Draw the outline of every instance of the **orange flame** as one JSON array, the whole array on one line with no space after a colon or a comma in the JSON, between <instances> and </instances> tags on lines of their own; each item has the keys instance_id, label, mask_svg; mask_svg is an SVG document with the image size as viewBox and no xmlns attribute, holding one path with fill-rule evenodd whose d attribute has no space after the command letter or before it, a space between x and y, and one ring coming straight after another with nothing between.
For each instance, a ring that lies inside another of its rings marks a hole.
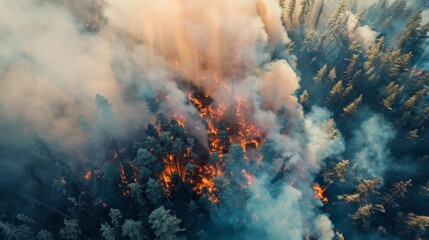
<instances>
[{"instance_id":1,"label":"orange flame","mask_svg":"<svg viewBox=\"0 0 429 240\"><path fill-rule=\"evenodd\" d=\"M122 184L127 185L128 183L124 168L122 163L120 161L119 164L121 173L120 176Z\"/></svg>"},{"instance_id":2,"label":"orange flame","mask_svg":"<svg viewBox=\"0 0 429 240\"><path fill-rule=\"evenodd\" d=\"M87 170L84 176L84 179L87 181L89 181L91 178L92 173L91 170Z\"/></svg>"},{"instance_id":3,"label":"orange flame","mask_svg":"<svg viewBox=\"0 0 429 240\"><path fill-rule=\"evenodd\" d=\"M188 95L188 101L198 110L200 118L204 121L208 131L209 142L208 156L216 152L219 158L216 162L203 161L192 159L191 153L191 149L175 154L169 154L163 158L164 168L158 180L167 191L172 188L171 175L176 172L183 181L187 181L193 186L193 190L198 194L206 195L208 199L214 203L218 203L219 199L216 197L217 189L213 180L221 174L224 166L223 157L231 143L238 143L242 147L245 159L251 158L260 161L262 157L258 150L263 138L261 131L253 122L253 108L250 102L244 99L236 98L236 104L231 107L223 103L212 103L213 100L205 93L196 93L190 92ZM185 127L186 118L180 114L174 113L170 115L177 121L180 126ZM243 170L242 173L246 179L248 186L252 184L253 176ZM190 173L185 170L185 163L191 163L195 165L194 173ZM161 134L161 126L156 126L158 134ZM225 134L229 137L220 138ZM223 129L220 123L225 124ZM218 82L222 83L220 77ZM191 180L189 174L193 175ZM231 112L226 110L234 110Z\"/></svg>"},{"instance_id":4,"label":"orange flame","mask_svg":"<svg viewBox=\"0 0 429 240\"><path fill-rule=\"evenodd\" d=\"M320 185L316 184L313 185L314 193L314 197L320 199L323 203L327 203L328 202L328 198L324 196L324 192L326 191L329 186L329 185L325 188L320 187Z\"/></svg>"},{"instance_id":5,"label":"orange flame","mask_svg":"<svg viewBox=\"0 0 429 240\"><path fill-rule=\"evenodd\" d=\"M164 169L160 177L164 185L167 189L171 187L171 177L173 173L177 173L182 179L183 181L186 174L185 170L182 167L178 162L177 159L174 154L168 154L163 160L165 168Z\"/></svg>"}]
</instances>

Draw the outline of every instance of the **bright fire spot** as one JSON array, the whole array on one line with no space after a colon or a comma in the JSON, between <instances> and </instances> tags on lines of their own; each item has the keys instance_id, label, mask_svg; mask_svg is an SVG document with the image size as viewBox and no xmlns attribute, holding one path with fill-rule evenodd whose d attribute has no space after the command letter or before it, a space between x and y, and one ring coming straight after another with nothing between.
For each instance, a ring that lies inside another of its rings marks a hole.
<instances>
[{"instance_id":1,"label":"bright fire spot","mask_svg":"<svg viewBox=\"0 0 429 240\"><path fill-rule=\"evenodd\" d=\"M258 161L262 160L262 156L259 152L260 145L263 141L264 137L260 129L254 124L253 113L253 107L250 101L245 99L235 98L235 104L231 105L221 102L215 102L207 93L195 91L191 91L188 95L188 102L196 108L199 113L200 120L202 120L207 128L208 132L208 156L218 155L217 157L206 161L196 160L191 153L191 149L181 150L177 153L173 154L169 154L162 158L164 168L157 181L168 191L173 190L172 175L176 173L182 181L188 181L196 193L205 196L214 203L218 203L220 199L216 198L217 190L214 179L222 174L225 164L223 157L231 144L238 144L242 147L244 154L243 159L253 159ZM170 117L174 118L179 126L185 128L191 120L186 119L186 116L179 113L173 113ZM248 186L252 184L253 176L243 169L242 173L246 180ZM195 167L192 173L186 170L186 163L192 163ZM157 125L156 128L158 135L162 132L161 126ZM219 83L224 82L219 77Z\"/></svg>"},{"instance_id":2,"label":"bright fire spot","mask_svg":"<svg viewBox=\"0 0 429 240\"><path fill-rule=\"evenodd\" d=\"M84 179L87 181L89 181L91 178L92 173L91 170L87 170L84 176Z\"/></svg>"},{"instance_id":3,"label":"bright fire spot","mask_svg":"<svg viewBox=\"0 0 429 240\"><path fill-rule=\"evenodd\" d=\"M127 176L126 176L123 164L120 161L119 164L121 173L120 175L121 179L121 183L126 186L127 184L128 186Z\"/></svg>"},{"instance_id":4,"label":"bright fire spot","mask_svg":"<svg viewBox=\"0 0 429 240\"><path fill-rule=\"evenodd\" d=\"M313 185L314 193L314 197L320 199L323 203L327 203L328 202L328 198L324 196L324 193L329 186L329 185L325 188L320 187L320 185L316 184Z\"/></svg>"},{"instance_id":5,"label":"bright fire spot","mask_svg":"<svg viewBox=\"0 0 429 240\"><path fill-rule=\"evenodd\" d=\"M186 173L185 171L178 162L178 160L175 156L174 154L168 154L163 160L165 168L164 169L161 175L161 180L163 181L164 185L167 189L170 187L172 174L177 173L179 177L183 180L185 179Z\"/></svg>"},{"instance_id":6,"label":"bright fire spot","mask_svg":"<svg viewBox=\"0 0 429 240\"><path fill-rule=\"evenodd\" d=\"M214 203L218 203L220 202L218 198L217 198L215 194L217 190L213 180L216 177L222 174L220 170L214 166L210 165L206 165L202 166L197 169L197 179L196 186L192 189L199 194L204 194L205 191L209 200Z\"/></svg>"},{"instance_id":7,"label":"bright fire spot","mask_svg":"<svg viewBox=\"0 0 429 240\"><path fill-rule=\"evenodd\" d=\"M245 178L246 178L248 186L252 185L253 181L253 178L255 178L244 169L242 169L241 173L242 173Z\"/></svg>"}]
</instances>

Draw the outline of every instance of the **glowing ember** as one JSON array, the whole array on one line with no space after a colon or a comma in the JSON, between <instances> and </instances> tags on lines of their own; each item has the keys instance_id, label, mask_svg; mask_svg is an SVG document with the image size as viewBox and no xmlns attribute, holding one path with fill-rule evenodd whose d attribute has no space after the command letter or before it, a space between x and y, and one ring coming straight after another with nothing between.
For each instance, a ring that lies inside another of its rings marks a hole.
<instances>
[{"instance_id":1,"label":"glowing ember","mask_svg":"<svg viewBox=\"0 0 429 240\"><path fill-rule=\"evenodd\" d=\"M164 184L164 185L167 189L172 186L170 185L172 176L173 173L177 173L180 178L181 176L182 180L184 180L184 176L186 176L186 172L185 171L178 162L176 157L172 154L168 154L163 160L165 168L164 169L161 175L161 179Z\"/></svg>"},{"instance_id":2,"label":"glowing ember","mask_svg":"<svg viewBox=\"0 0 429 240\"><path fill-rule=\"evenodd\" d=\"M253 181L253 178L255 178L244 169L243 168L241 172L246 179L247 181L247 183L249 186L252 185Z\"/></svg>"},{"instance_id":3,"label":"glowing ember","mask_svg":"<svg viewBox=\"0 0 429 240\"><path fill-rule=\"evenodd\" d=\"M217 190L217 189L213 181L213 179L217 176L221 174L222 173L213 166L208 164L198 168L197 182L195 187L192 189L199 194L204 194L206 191L206 194L208 198L211 202L216 203L220 202L218 198L217 198L215 194Z\"/></svg>"},{"instance_id":4,"label":"glowing ember","mask_svg":"<svg viewBox=\"0 0 429 240\"><path fill-rule=\"evenodd\" d=\"M85 173L84 178L86 181L89 181L91 178L92 173L91 170L87 170Z\"/></svg>"},{"instance_id":5,"label":"glowing ember","mask_svg":"<svg viewBox=\"0 0 429 240\"><path fill-rule=\"evenodd\" d=\"M320 185L316 184L313 185L314 193L314 197L320 199L323 203L327 203L328 202L328 198L324 196L324 193L329 186L329 185L325 188L321 188Z\"/></svg>"},{"instance_id":6,"label":"glowing ember","mask_svg":"<svg viewBox=\"0 0 429 240\"><path fill-rule=\"evenodd\" d=\"M124 168L122 163L120 162L119 164L121 173L120 175L122 184L127 185L128 183Z\"/></svg>"},{"instance_id":7,"label":"glowing ember","mask_svg":"<svg viewBox=\"0 0 429 240\"><path fill-rule=\"evenodd\" d=\"M195 107L199 113L199 116L206 126L208 131L208 151L206 156L214 156L209 159L194 159L191 155L191 149L180 149L176 154L169 154L162 158L164 168L157 181L164 187L164 189L168 192L174 188L172 181L172 174L176 173L183 181L187 181L191 184L193 189L197 194L204 195L215 204L219 202L216 196L217 189L213 180L221 174L225 164L223 158L230 145L237 143L242 147L244 154L243 158L248 159L254 159L260 161L262 157L258 150L263 138L261 131L253 122L253 108L250 102L244 99L235 98L236 104L229 106L223 103L214 103L212 98L206 93L195 91L188 94L188 102ZM175 119L178 125L184 128L187 120L182 114L174 113L170 116ZM243 169L242 173L249 187L252 183L254 177ZM193 164L195 168L192 173L187 171L187 163ZM159 123L156 127L158 135L161 136L163 130ZM174 136L169 137L174 142Z\"/></svg>"}]
</instances>

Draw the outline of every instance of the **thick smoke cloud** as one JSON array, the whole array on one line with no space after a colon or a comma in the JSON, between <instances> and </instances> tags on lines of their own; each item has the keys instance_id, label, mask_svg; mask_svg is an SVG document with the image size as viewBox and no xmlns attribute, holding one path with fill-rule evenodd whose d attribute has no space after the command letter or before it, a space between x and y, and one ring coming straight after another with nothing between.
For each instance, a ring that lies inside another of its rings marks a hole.
<instances>
[{"instance_id":1,"label":"thick smoke cloud","mask_svg":"<svg viewBox=\"0 0 429 240\"><path fill-rule=\"evenodd\" d=\"M255 17L256 7L255 2L237 1L233 4L223 1L209 2L193 1L189 2L173 1L130 1L125 4L121 1L111 1L107 14L112 24L120 26L136 37L141 39L148 48L147 56L152 57L161 56L179 72L183 77L208 90L215 91L220 85L215 83L216 77L223 78L240 79L261 64L267 61L269 56L263 49L267 42L276 40L276 44L287 41L287 37L284 31L282 33L277 20L278 27L273 28L264 26L262 21L273 22L266 12L271 8L263 0L257 5L265 9L266 18ZM242 29L241 34L236 35L236 29ZM273 1L266 1L272 4ZM264 27L269 31L264 31ZM237 12L241 13L238 17Z\"/></svg>"},{"instance_id":2,"label":"thick smoke cloud","mask_svg":"<svg viewBox=\"0 0 429 240\"><path fill-rule=\"evenodd\" d=\"M353 156L353 161L356 165L356 168L360 177L365 177L374 178L379 176L383 176L388 166L392 161L388 144L395 136L395 133L391 126L380 116L375 115L369 118L360 125L359 128L354 131L354 137L351 144L354 148L355 152Z\"/></svg>"},{"instance_id":3,"label":"thick smoke cloud","mask_svg":"<svg viewBox=\"0 0 429 240\"><path fill-rule=\"evenodd\" d=\"M117 106L121 105L118 87L112 73L110 66L112 59L110 43L102 37L82 34L74 22L74 18L69 13L49 4L43 4L37 5L31 1L1 1L1 22L0 26L2 46L1 55L1 75L0 88L2 92L0 100L6 111L2 113L2 128L12 130L10 137L11 141L21 140L33 132L38 132L55 142L60 142L68 148L76 147L83 144L83 136L77 125L76 120L79 114L89 115L97 92L116 102ZM17 124L11 129L9 124Z\"/></svg>"},{"instance_id":4,"label":"thick smoke cloud","mask_svg":"<svg viewBox=\"0 0 429 240\"><path fill-rule=\"evenodd\" d=\"M347 26L347 30L349 35L349 37L352 41L357 40L358 40L363 47L367 49L368 48L373 44L378 34L378 33L372 30L369 25L359 26L359 18L355 15L353 13L349 12L349 17Z\"/></svg>"}]
</instances>

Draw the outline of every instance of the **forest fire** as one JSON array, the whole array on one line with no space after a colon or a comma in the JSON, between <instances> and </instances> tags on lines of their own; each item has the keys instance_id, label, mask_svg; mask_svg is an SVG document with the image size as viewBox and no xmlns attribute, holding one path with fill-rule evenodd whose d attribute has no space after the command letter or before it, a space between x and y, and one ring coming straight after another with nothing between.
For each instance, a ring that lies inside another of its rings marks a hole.
<instances>
[{"instance_id":1,"label":"forest fire","mask_svg":"<svg viewBox=\"0 0 429 240\"><path fill-rule=\"evenodd\" d=\"M314 197L321 200L322 202L326 204L328 201L328 199L325 195L324 197L324 192L326 191L329 186L329 184L327 187L323 188L318 184L314 184L313 187L314 193Z\"/></svg>"},{"instance_id":2,"label":"forest fire","mask_svg":"<svg viewBox=\"0 0 429 240\"><path fill-rule=\"evenodd\" d=\"M260 130L256 127L252 121L252 116L253 110L250 103L243 99L235 98L236 104L232 106L228 106L222 103L214 103L214 101L207 93L196 91L188 93L188 101L198 110L200 119L204 123L207 128L209 142L207 151L204 155L209 157L205 160L197 159L191 155L191 148L183 149L177 148L177 154L170 154L166 155L162 158L163 170L158 180L168 192L172 186L172 175L176 173L182 181L187 181L192 184L192 188L197 194L206 195L209 200L214 203L220 202L216 196L217 189L213 180L221 175L224 168L224 156L231 144L238 144L242 149L244 154L243 159L253 159L258 161L262 159L261 155L258 151L259 147L263 140L263 136ZM187 122L183 115L173 113L172 117L176 119L177 124L186 132L185 122ZM247 186L251 185L254 177L243 169L242 173L247 182ZM161 125L157 125L156 130L158 137L161 137L163 130ZM188 170L186 163L190 163L196 167L192 172ZM175 141L177 136L171 135L169 141Z\"/></svg>"},{"instance_id":3,"label":"forest fire","mask_svg":"<svg viewBox=\"0 0 429 240\"><path fill-rule=\"evenodd\" d=\"M425 173L429 159L429 70L429 3L421 0L277 0L234 1L222 0L115 1L111 0L41 1L22 0L18 1L0 1L0 14L6 18L0 25L2 47L0 69L0 114L2 179L0 239L306 239L429 239L429 208L424 204L429 194L429 175Z\"/></svg>"}]
</instances>

